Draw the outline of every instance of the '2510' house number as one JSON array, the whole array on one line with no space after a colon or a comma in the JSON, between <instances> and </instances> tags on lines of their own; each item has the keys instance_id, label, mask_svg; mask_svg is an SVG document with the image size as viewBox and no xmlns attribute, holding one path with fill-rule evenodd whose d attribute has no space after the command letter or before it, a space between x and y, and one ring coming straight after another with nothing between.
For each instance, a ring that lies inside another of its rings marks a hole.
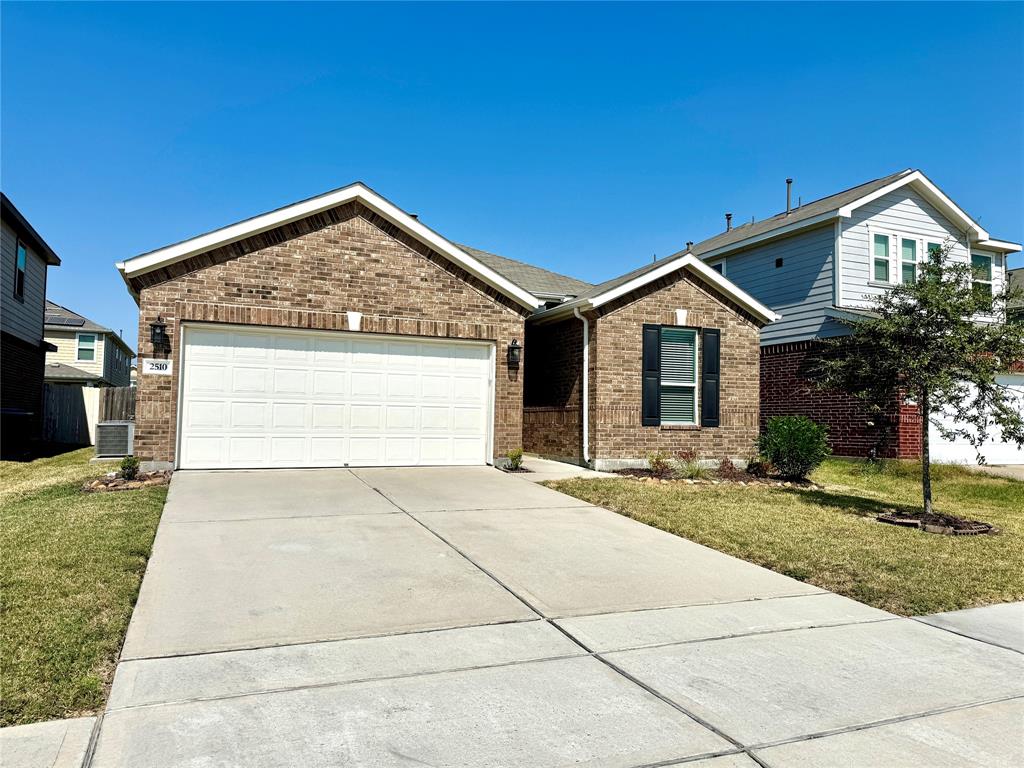
<instances>
[{"instance_id":1,"label":"'2510' house number","mask_svg":"<svg viewBox=\"0 0 1024 768\"><path fill-rule=\"evenodd\" d=\"M172 361L160 359L143 359L142 374L163 375L172 375Z\"/></svg>"}]
</instances>

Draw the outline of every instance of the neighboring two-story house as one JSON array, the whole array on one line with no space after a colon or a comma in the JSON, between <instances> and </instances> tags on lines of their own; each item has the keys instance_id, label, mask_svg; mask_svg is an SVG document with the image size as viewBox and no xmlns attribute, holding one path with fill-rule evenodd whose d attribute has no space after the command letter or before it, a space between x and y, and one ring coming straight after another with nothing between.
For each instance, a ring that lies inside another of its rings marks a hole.
<instances>
[{"instance_id":1,"label":"neighboring two-story house","mask_svg":"<svg viewBox=\"0 0 1024 768\"><path fill-rule=\"evenodd\" d=\"M859 401L842 393L820 390L800 374L806 357L825 339L849 332L838 320L854 317L870 307L872 298L901 282L915 279L919 265L932 249L950 246L949 259L974 264L976 288L998 293L1006 283L1006 255L1022 250L1019 244L997 240L921 172L909 169L785 211L767 219L733 227L687 249L782 317L761 331L761 421L775 415L804 414L828 426L834 453L861 457L876 449L887 456L916 457L920 452L921 418L914 405L894 399L889 419L894 430L884 442L882 429Z\"/></svg>"},{"instance_id":2,"label":"neighboring two-story house","mask_svg":"<svg viewBox=\"0 0 1024 768\"><path fill-rule=\"evenodd\" d=\"M46 356L45 380L52 383L77 384L88 386L128 386L134 353L131 348L117 333L51 301L46 301L45 339L51 347Z\"/></svg>"},{"instance_id":3,"label":"neighboring two-story house","mask_svg":"<svg viewBox=\"0 0 1024 768\"><path fill-rule=\"evenodd\" d=\"M0 319L0 409L2 416L1 430L4 454L14 454L23 451L33 439L38 438L41 422L44 358L46 350L43 335L45 297L48 266L59 266L60 259L7 197L0 193L2 205L2 236L0 240L2 259L0 288L2 292Z\"/></svg>"}]
</instances>

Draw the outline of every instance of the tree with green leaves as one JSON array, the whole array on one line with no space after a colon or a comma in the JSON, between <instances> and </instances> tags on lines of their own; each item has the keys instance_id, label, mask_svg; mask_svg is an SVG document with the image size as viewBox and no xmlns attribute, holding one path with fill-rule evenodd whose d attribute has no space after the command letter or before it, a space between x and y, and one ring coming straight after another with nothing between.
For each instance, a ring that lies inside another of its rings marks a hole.
<instances>
[{"instance_id":1,"label":"tree with green leaves","mask_svg":"<svg viewBox=\"0 0 1024 768\"><path fill-rule=\"evenodd\" d=\"M929 443L929 422L947 439L963 438L974 447L980 463L985 462L981 447L991 434L1024 447L1024 415L1021 404L1012 391L997 381L997 377L1024 361L1024 326L1005 323L1005 307L1017 294L1008 287L993 293L989 264L978 258L967 264L949 259L954 243L948 240L942 247L930 250L927 260L918 265L917 279L901 283L875 299L863 319L841 321L850 328L850 334L830 341L810 365L810 374L821 387L843 390L867 402L873 412L881 415L890 409L895 397L906 396L916 402L921 414L922 486L924 513L933 513ZM954 417L955 425L951 428L939 418L944 413Z\"/></svg>"}]
</instances>

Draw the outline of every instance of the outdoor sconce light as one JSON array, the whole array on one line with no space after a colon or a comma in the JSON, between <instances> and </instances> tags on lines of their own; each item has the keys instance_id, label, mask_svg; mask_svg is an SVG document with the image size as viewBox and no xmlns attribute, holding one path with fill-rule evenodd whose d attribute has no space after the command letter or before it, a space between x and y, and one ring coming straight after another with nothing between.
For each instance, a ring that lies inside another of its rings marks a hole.
<instances>
[{"instance_id":1,"label":"outdoor sconce light","mask_svg":"<svg viewBox=\"0 0 1024 768\"><path fill-rule=\"evenodd\" d=\"M150 324L151 336L151 342L154 350L163 350L168 349L170 345L168 336L166 330L166 324L159 314L156 320Z\"/></svg>"},{"instance_id":2,"label":"outdoor sconce light","mask_svg":"<svg viewBox=\"0 0 1024 768\"><path fill-rule=\"evenodd\" d=\"M517 339L513 339L511 343L509 344L507 352L507 360L509 368L518 369L520 366L522 348Z\"/></svg>"}]
</instances>

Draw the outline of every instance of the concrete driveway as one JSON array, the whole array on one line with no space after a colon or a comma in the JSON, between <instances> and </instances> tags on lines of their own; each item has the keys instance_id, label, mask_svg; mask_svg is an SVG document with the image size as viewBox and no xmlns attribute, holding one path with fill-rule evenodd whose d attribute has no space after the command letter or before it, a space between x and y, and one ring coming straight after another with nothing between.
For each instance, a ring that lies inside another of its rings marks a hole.
<instances>
[{"instance_id":1,"label":"concrete driveway","mask_svg":"<svg viewBox=\"0 0 1024 768\"><path fill-rule=\"evenodd\" d=\"M90 763L97 768L163 766L648 766L684 763L711 768L828 765L1008 766L1024 764L1024 654L916 621L900 619L491 469L467 468L178 473L175 477Z\"/></svg>"}]
</instances>

